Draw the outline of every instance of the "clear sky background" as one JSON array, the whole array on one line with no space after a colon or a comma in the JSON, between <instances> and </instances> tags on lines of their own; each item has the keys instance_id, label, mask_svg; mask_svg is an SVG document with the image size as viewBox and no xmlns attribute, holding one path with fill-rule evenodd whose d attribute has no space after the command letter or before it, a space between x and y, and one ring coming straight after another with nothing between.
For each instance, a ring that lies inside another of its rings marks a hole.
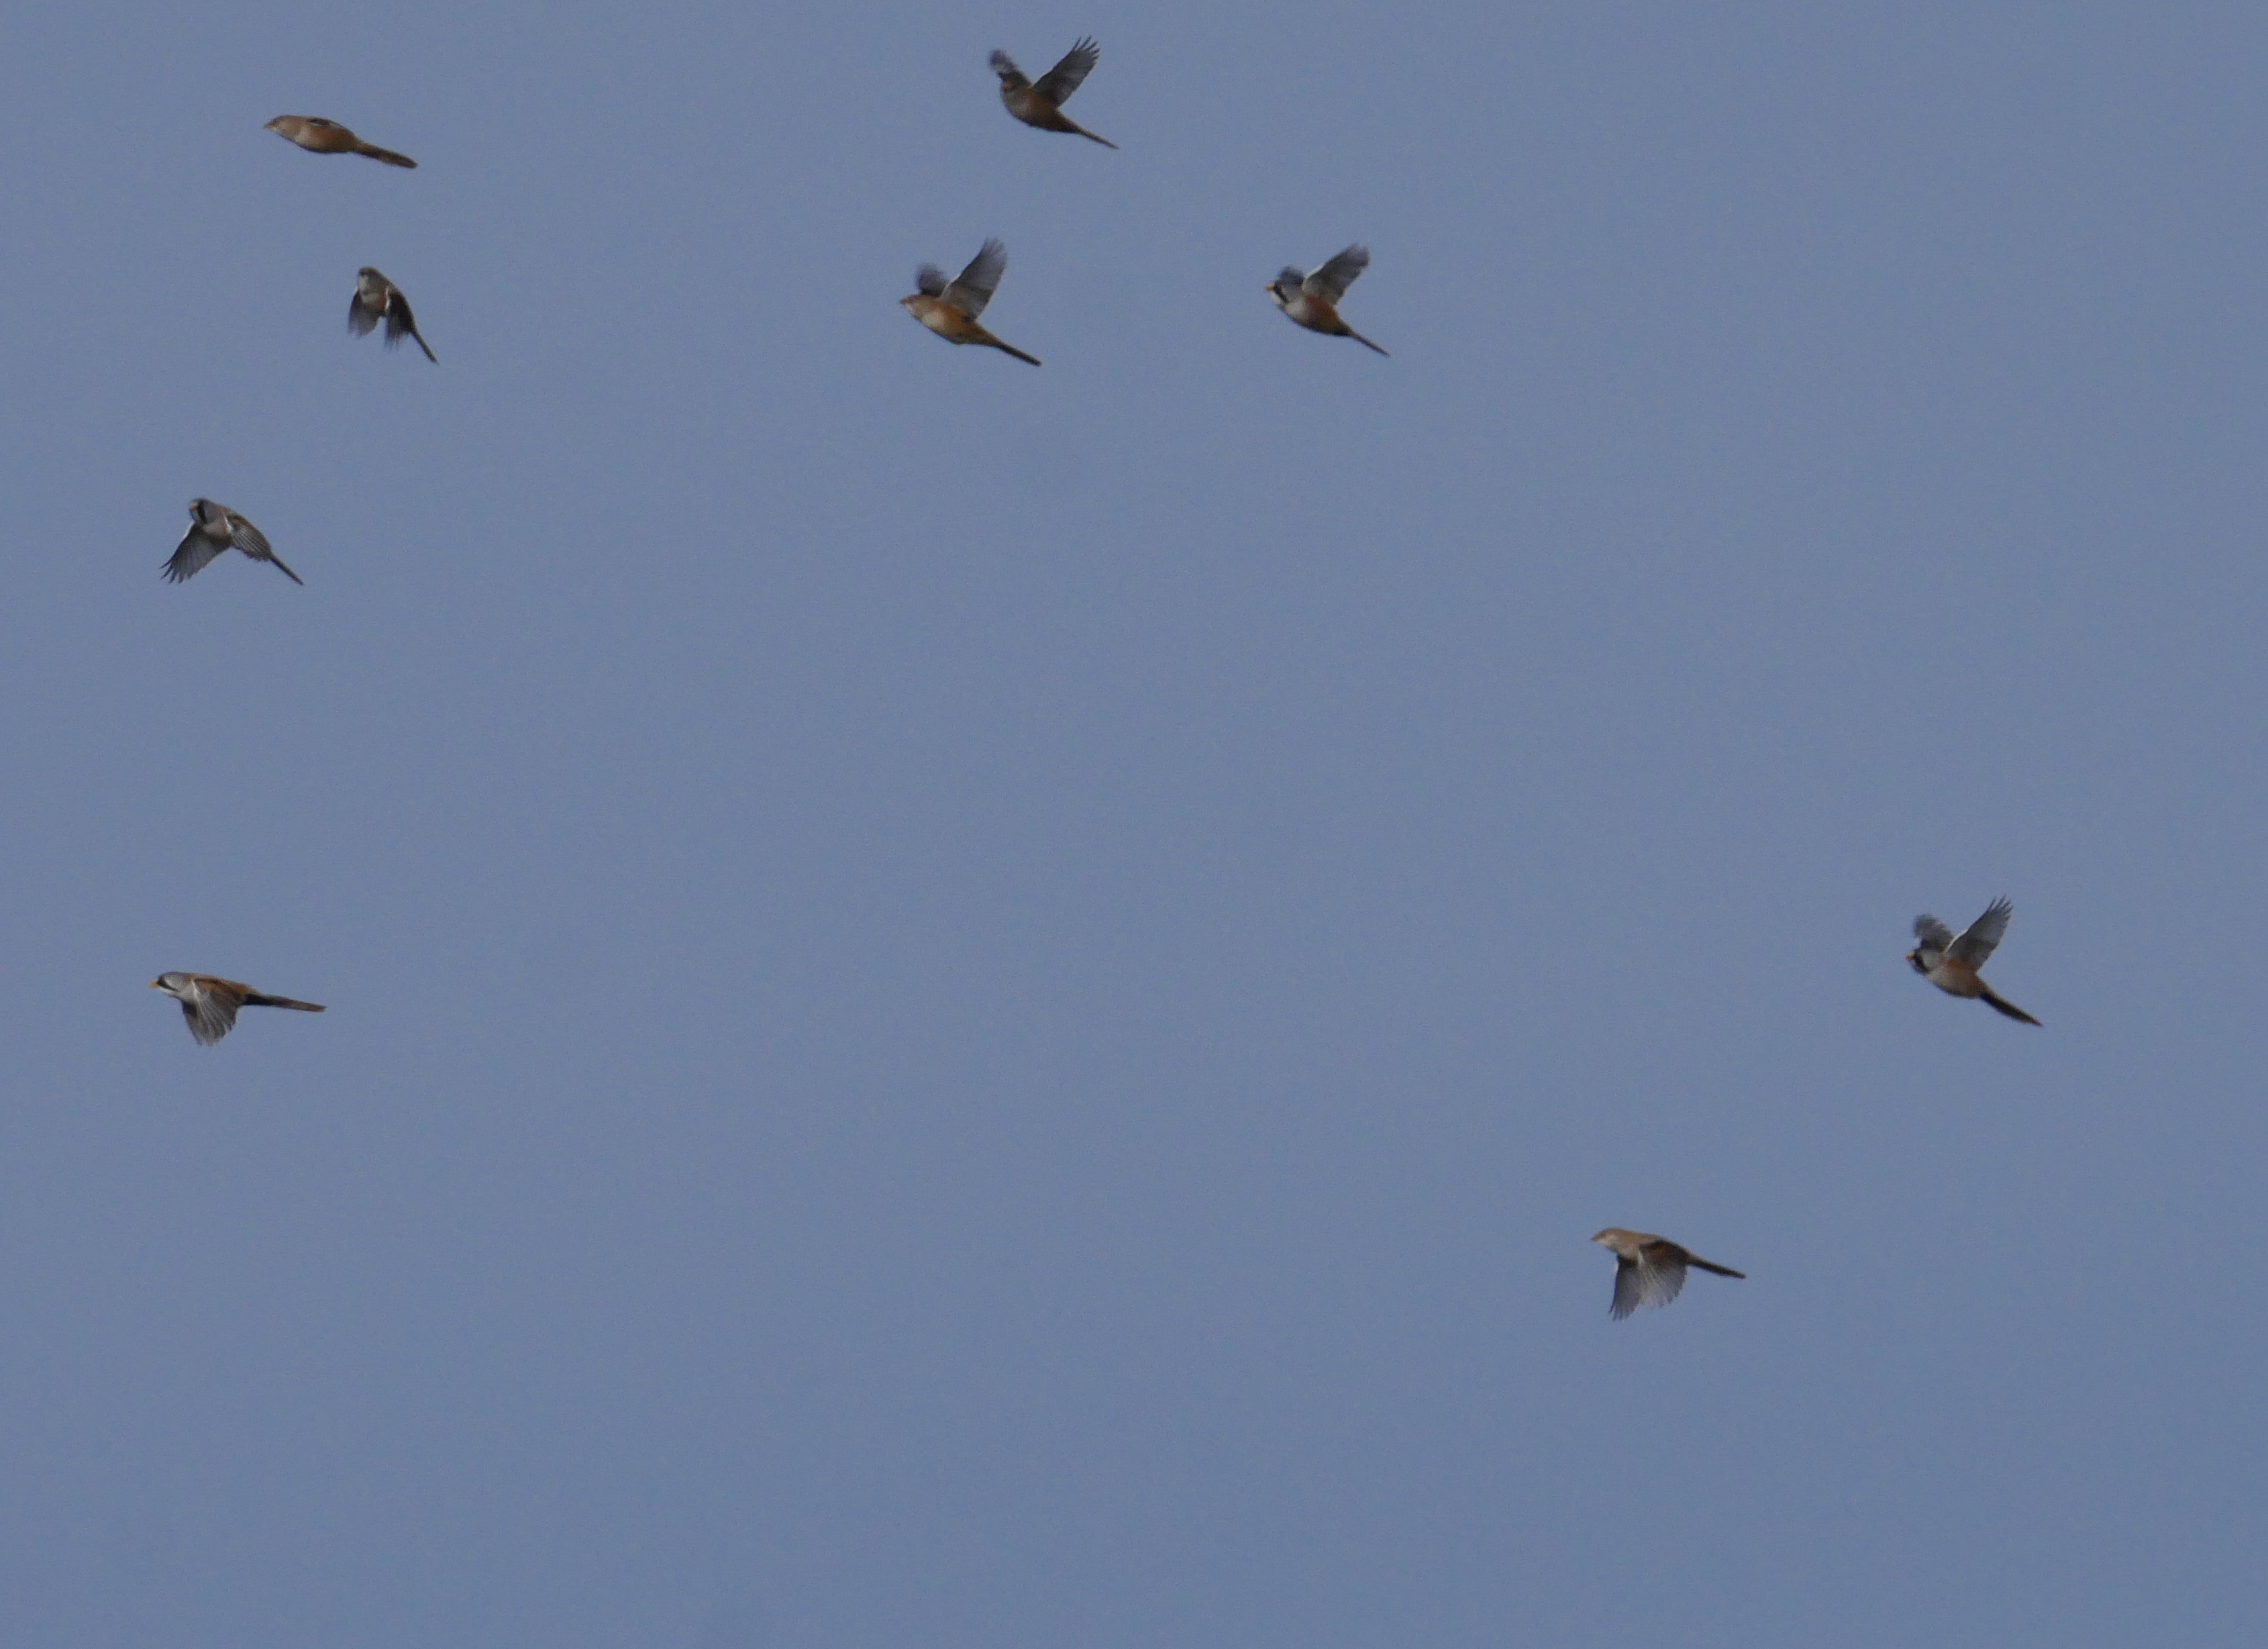
<instances>
[{"instance_id":1,"label":"clear sky background","mask_svg":"<svg viewBox=\"0 0 2268 1649\"><path fill-rule=\"evenodd\" d=\"M2 422L16 548L0 628L8 1073L0 1135L0 1638L26 1649L1030 1649L2255 1645L2268 1636L2263 1481L2263 593L2268 13L2256 4L891 6L222 4L46 7L9 27ZM1963 924L2004 892L2018 912L1990 976L2043 1030L1934 992L1900 961L1918 910ZM896 307L924 259L956 268L994 234L1011 258L987 323L1047 365L944 345ZM1605 1224L1662 1232L1750 1275L1612 1324ZM1071 111L1122 153L1013 123L984 63L1001 46L1035 74L1086 31L1104 55ZM1345 309L1391 359L1288 325L1261 288L1359 239L1376 257ZM331 1005L321 1019L257 1012L208 1051L146 980L199 969ZM250 515L307 587L232 554L180 588L158 578L198 494ZM344 330L362 263L406 289L440 365ZM421 166L303 154L260 128L280 112L328 114Z\"/></svg>"}]
</instances>

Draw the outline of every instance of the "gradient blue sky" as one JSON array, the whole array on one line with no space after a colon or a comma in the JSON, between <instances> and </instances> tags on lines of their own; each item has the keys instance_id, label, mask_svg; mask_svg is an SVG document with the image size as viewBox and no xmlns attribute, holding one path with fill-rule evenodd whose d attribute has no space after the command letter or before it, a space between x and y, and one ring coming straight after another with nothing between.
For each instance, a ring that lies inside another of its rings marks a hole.
<instances>
[{"instance_id":1,"label":"gradient blue sky","mask_svg":"<svg viewBox=\"0 0 2268 1649\"><path fill-rule=\"evenodd\" d=\"M0 1141L0 1638L27 1649L876 1649L2250 1645L2268 1636L2262 1499L2263 593L2268 11L2234 4L862 6L222 4L48 8L10 28L4 435L18 548L1 619L10 1066ZM1939 996L1899 961L1917 910L1964 923L2004 892L2018 912L1992 976L2044 1030ZM988 321L1047 365L941 344L896 308L921 260L958 265L992 234L1012 258ZM1750 1274L1613 1325L1606 1224L1662 1231ZM1036 71L1087 31L1104 57L1072 109L1122 153L1013 124L984 65L997 45ZM1376 254L1347 313L1393 359L1288 326L1261 286L1359 239ZM324 1018L257 1013L208 1052L145 980L180 967L331 1004ZM232 556L179 589L158 578L200 493L247 512L308 585ZM360 264L404 286L441 364L345 333ZM414 173L301 153L260 129L277 112L327 114L422 161Z\"/></svg>"}]
</instances>

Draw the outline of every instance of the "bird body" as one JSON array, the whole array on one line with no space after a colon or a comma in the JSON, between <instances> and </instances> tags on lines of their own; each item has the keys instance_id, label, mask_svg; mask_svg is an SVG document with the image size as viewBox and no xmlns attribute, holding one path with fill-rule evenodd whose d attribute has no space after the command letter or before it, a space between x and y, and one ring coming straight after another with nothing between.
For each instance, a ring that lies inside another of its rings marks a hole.
<instances>
[{"instance_id":1,"label":"bird body","mask_svg":"<svg viewBox=\"0 0 2268 1649\"><path fill-rule=\"evenodd\" d=\"M345 126L323 117L284 114L274 118L264 127L306 150L320 154L349 153L363 155L396 167L414 169L418 163L407 156L367 143Z\"/></svg>"},{"instance_id":2,"label":"bird body","mask_svg":"<svg viewBox=\"0 0 2268 1649\"><path fill-rule=\"evenodd\" d=\"M183 582L202 570L221 553L232 547L254 560L273 563L297 585L305 582L274 554L263 534L245 516L208 499L197 498L188 505L193 525L165 566L164 576L168 582Z\"/></svg>"},{"instance_id":3,"label":"bird body","mask_svg":"<svg viewBox=\"0 0 2268 1649\"><path fill-rule=\"evenodd\" d=\"M1351 246L1316 270L1307 274L1287 265L1265 289L1278 306L1296 325L1327 335L1349 337L1384 357L1389 353L1348 326L1338 314L1336 306L1352 283L1368 266L1371 254L1360 244Z\"/></svg>"},{"instance_id":4,"label":"bird body","mask_svg":"<svg viewBox=\"0 0 2268 1649\"><path fill-rule=\"evenodd\" d=\"M202 1046L214 1045L233 1027L239 1009L245 1006L263 1006L313 1012L327 1012L324 1005L257 992L246 984L216 976L177 971L165 973L150 984L178 1000L193 1038Z\"/></svg>"},{"instance_id":5,"label":"bird body","mask_svg":"<svg viewBox=\"0 0 2268 1649\"><path fill-rule=\"evenodd\" d=\"M348 327L357 336L369 335L383 319L386 328L384 348L396 349L405 336L416 341L429 360L438 364L438 360L420 334L404 293L375 268L366 266L359 269L356 291L350 302Z\"/></svg>"},{"instance_id":6,"label":"bird body","mask_svg":"<svg viewBox=\"0 0 2268 1649\"><path fill-rule=\"evenodd\" d=\"M2038 1020L1998 996L1984 980L1979 970L1999 944L2014 911L2012 902L2003 898L1995 901L1969 928L1957 936L1934 917L1926 914L1916 918L1913 929L1918 944L1905 958L1918 974L1941 990L1961 998L1981 1000L2007 1018L2039 1027Z\"/></svg>"},{"instance_id":7,"label":"bird body","mask_svg":"<svg viewBox=\"0 0 2268 1649\"><path fill-rule=\"evenodd\" d=\"M1042 363L1036 357L997 338L977 322L1005 272L1006 256L1004 243L994 238L986 241L961 274L949 281L939 267L924 263L917 272L917 292L901 300L902 306L926 328L955 344L978 344L992 348L1038 367Z\"/></svg>"},{"instance_id":8,"label":"bird body","mask_svg":"<svg viewBox=\"0 0 2268 1649\"><path fill-rule=\"evenodd\" d=\"M1745 1279L1745 1274L1703 1259L1675 1243L1654 1234L1612 1227L1601 1230L1592 1240L1616 1255L1617 1268L1609 1315L1619 1321L1642 1306L1666 1307L1683 1291L1689 1266L1726 1277Z\"/></svg>"},{"instance_id":9,"label":"bird body","mask_svg":"<svg viewBox=\"0 0 2268 1649\"><path fill-rule=\"evenodd\" d=\"M1115 150L1119 146L1077 124L1063 114L1061 106L1078 90L1099 60L1099 44L1092 37L1082 39L1035 84L1026 77L1005 51L994 50L989 63L1000 81L1000 95L1007 111L1020 121L1041 129L1079 136Z\"/></svg>"}]
</instances>

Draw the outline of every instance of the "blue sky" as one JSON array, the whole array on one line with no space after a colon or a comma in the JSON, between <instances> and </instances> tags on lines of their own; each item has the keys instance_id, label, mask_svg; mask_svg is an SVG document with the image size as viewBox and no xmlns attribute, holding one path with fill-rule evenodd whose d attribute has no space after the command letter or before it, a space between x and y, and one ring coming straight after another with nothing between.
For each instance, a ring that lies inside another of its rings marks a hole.
<instances>
[{"instance_id":1,"label":"blue sky","mask_svg":"<svg viewBox=\"0 0 2268 1649\"><path fill-rule=\"evenodd\" d=\"M2263 314L2268 17L2244 6L1586 4L1403 8L71 7L18 20L0 117L14 166L1 411L20 548L0 629L11 966L0 1170L0 1635L19 1645L1091 1646L2244 1645L2262 1638L2260 1107ZM1918 910L1962 924L2003 893L2017 916L1990 975L2041 1031L1933 992L1899 961ZM986 322L1047 365L943 345L896 307L921 261L958 266L995 234L1011 261ZM1605 1224L1660 1231L1749 1274L1614 1325ZM1086 32L1104 55L1071 111L1123 151L1017 126L983 65L999 46L1035 72ZM1393 359L1288 326L1261 288L1359 239L1375 254L1346 312ZM256 1013L206 1051L145 980L198 968L331 1005L323 1018ZM307 587L232 555L178 589L158 577L200 494L247 513ZM404 287L440 365L345 332L363 263ZM302 154L260 129L281 112L328 114L421 166Z\"/></svg>"}]
</instances>

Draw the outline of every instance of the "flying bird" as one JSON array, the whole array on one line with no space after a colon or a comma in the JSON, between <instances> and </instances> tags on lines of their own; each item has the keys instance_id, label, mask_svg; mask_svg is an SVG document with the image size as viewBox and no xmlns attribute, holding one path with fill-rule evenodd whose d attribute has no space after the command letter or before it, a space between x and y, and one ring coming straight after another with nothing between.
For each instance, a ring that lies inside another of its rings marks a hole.
<instances>
[{"instance_id":1,"label":"flying bird","mask_svg":"<svg viewBox=\"0 0 2268 1649\"><path fill-rule=\"evenodd\" d=\"M1004 244L997 239L986 239L976 256L949 283L942 269L924 262L917 272L917 292L901 300L903 306L925 327L955 344L979 344L993 348L1038 367L1041 360L1001 341L977 323L1005 270L1006 255Z\"/></svg>"},{"instance_id":2,"label":"flying bird","mask_svg":"<svg viewBox=\"0 0 2268 1649\"><path fill-rule=\"evenodd\" d=\"M397 167L414 169L418 163L409 157L363 141L349 128L323 117L285 114L273 118L264 128L313 152L323 154L349 153L363 155Z\"/></svg>"},{"instance_id":3,"label":"flying bird","mask_svg":"<svg viewBox=\"0 0 2268 1649\"><path fill-rule=\"evenodd\" d=\"M1027 78L1005 51L992 51L989 63L1001 82L1000 95L1006 108L1017 120L1040 129L1078 135L1116 150L1119 146L1073 122L1062 113L1061 107L1078 90L1099 61L1099 45L1092 37L1079 40L1068 53L1035 83Z\"/></svg>"},{"instance_id":4,"label":"flying bird","mask_svg":"<svg viewBox=\"0 0 2268 1649\"><path fill-rule=\"evenodd\" d=\"M386 324L385 347L389 350L398 347L404 336L415 340L431 362L438 361L419 333L405 294L378 269L365 266L359 270L356 291L350 304L348 326L357 336L368 335L383 319Z\"/></svg>"},{"instance_id":5,"label":"flying bird","mask_svg":"<svg viewBox=\"0 0 2268 1649\"><path fill-rule=\"evenodd\" d=\"M256 561L269 562L300 585L305 582L274 554L263 534L245 516L208 499L199 497L189 504L192 526L165 566L164 576L168 582L183 582L202 570L231 546Z\"/></svg>"},{"instance_id":6,"label":"flying bird","mask_svg":"<svg viewBox=\"0 0 2268 1649\"><path fill-rule=\"evenodd\" d=\"M327 1011L324 1005L259 993L247 985L216 976L176 971L165 973L150 983L151 988L161 990L179 1002L192 1036L199 1045L212 1046L233 1027L239 1007L249 1006L273 1007L319 1013Z\"/></svg>"},{"instance_id":7,"label":"flying bird","mask_svg":"<svg viewBox=\"0 0 2268 1649\"><path fill-rule=\"evenodd\" d=\"M1702 1259L1679 1245L1658 1235L1611 1227L1600 1231L1592 1240L1615 1254L1617 1268L1609 1315L1619 1321L1641 1306L1665 1307L1679 1296L1690 1266L1726 1277L1744 1279L1746 1274Z\"/></svg>"},{"instance_id":8,"label":"flying bird","mask_svg":"<svg viewBox=\"0 0 2268 1649\"><path fill-rule=\"evenodd\" d=\"M1960 997L1979 999L2006 1017L2037 1027L2042 1022L1999 997L1985 983L1978 971L2000 943L2013 913L2013 904L2005 897L1996 900L1968 929L1957 936L1931 914L1917 917L1912 927L1918 944L1905 958L1917 972L1942 990Z\"/></svg>"},{"instance_id":9,"label":"flying bird","mask_svg":"<svg viewBox=\"0 0 2268 1649\"><path fill-rule=\"evenodd\" d=\"M1336 306L1353 283L1369 265L1370 254L1365 247L1354 244L1308 275L1287 265L1266 289L1278 306L1295 323L1319 333L1348 337L1384 356L1389 353L1346 325L1337 313Z\"/></svg>"}]
</instances>

